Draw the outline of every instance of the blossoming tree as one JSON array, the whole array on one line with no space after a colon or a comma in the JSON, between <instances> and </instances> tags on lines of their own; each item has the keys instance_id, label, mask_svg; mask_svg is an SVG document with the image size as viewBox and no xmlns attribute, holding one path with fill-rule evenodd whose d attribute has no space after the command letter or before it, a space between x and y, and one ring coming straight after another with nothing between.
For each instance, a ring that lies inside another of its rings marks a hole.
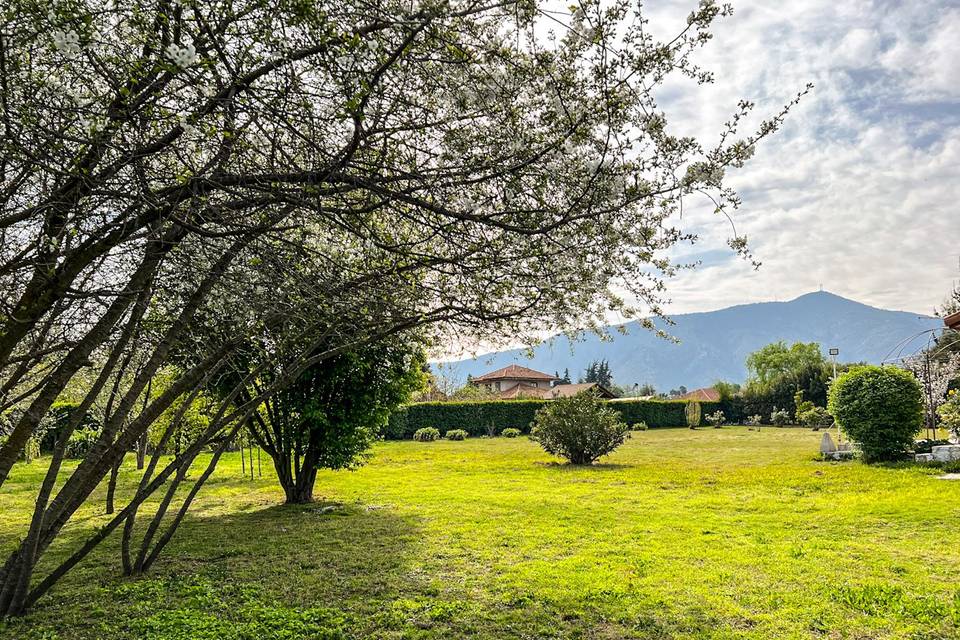
<instances>
[{"instance_id":1,"label":"blossoming tree","mask_svg":"<svg viewBox=\"0 0 960 640\"><path fill-rule=\"evenodd\" d=\"M652 91L673 73L704 83L714 79L692 59L727 6L702 0L675 37L658 42L630 3L583 1L562 17L533 0L329 1L117 0L111 2L10 0L0 12L0 410L10 418L10 433L0 452L0 488L21 449L71 381L81 374L93 381L58 440L29 525L0 572L0 615L21 613L116 527L132 528L138 504L166 486L161 518L197 452L212 445L217 452L164 533L154 518L145 536L148 559L161 550L231 437L263 400L309 365L361 343L417 328L436 342L536 338L543 330L596 328L612 309L630 317L637 303L659 315L666 278L676 269L663 252L690 236L677 217L686 198L702 195L721 216L731 217L740 200L724 183L726 169L743 165L759 140L775 131L795 100L751 131L739 132L754 105L741 101L711 147L672 133ZM36 582L37 561L98 484L161 414L197 396L246 341L283 318L285 348L265 351L262 366L286 371L256 397L238 400L241 384L213 410L208 428L165 468L152 459L132 500L64 563ZM98 441L74 471L61 474L62 448L91 402L111 396ZM162 372L169 383L160 394L150 394L150 382ZM747 257L746 239L732 233L729 245Z\"/></svg>"}]
</instances>

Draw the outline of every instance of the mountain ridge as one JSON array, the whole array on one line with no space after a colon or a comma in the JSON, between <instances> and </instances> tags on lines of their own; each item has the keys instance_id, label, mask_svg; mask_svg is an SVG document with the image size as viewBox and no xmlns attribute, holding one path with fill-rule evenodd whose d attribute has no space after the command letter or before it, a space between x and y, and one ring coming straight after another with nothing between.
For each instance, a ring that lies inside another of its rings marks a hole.
<instances>
[{"instance_id":1,"label":"mountain ridge","mask_svg":"<svg viewBox=\"0 0 960 640\"><path fill-rule=\"evenodd\" d=\"M662 392L683 385L691 389L710 385L719 380L742 382L746 377L745 358L751 352L776 340L818 342L825 354L830 347L840 348L839 361L876 363L916 351L927 342L921 333L942 325L941 319L916 313L878 308L825 291L815 291L788 301L772 301L741 304L712 311L672 315L673 326L659 320L654 323L679 340L679 344L659 337L634 322L608 326L612 340L605 341L590 333L573 342L561 334L535 347L533 359L525 357L526 349L512 349L439 364L439 369L463 383L469 374L474 376L514 363L550 373L569 371L574 381L592 360L607 359L616 382L624 386L649 383ZM625 335L617 333L620 326L628 328Z\"/></svg>"}]
</instances>

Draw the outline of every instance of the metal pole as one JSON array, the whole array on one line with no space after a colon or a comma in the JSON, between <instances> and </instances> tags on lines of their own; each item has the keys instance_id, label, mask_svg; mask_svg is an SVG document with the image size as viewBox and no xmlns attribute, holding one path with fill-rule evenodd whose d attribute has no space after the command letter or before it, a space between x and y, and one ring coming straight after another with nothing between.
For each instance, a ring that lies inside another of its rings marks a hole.
<instances>
[{"instance_id":1,"label":"metal pole","mask_svg":"<svg viewBox=\"0 0 960 640\"><path fill-rule=\"evenodd\" d=\"M936 425L933 410L934 401L932 388L931 371L931 367L929 350L927 350L925 360L925 383L927 395L927 435L928 439L936 439Z\"/></svg>"},{"instance_id":2,"label":"metal pole","mask_svg":"<svg viewBox=\"0 0 960 640\"><path fill-rule=\"evenodd\" d=\"M831 386L836 382L837 374L837 356L839 353L839 348L830 348L829 353L831 357L833 366L833 377L831 381ZM838 447L842 441L842 437L840 427L838 422L837 425L837 441Z\"/></svg>"}]
</instances>

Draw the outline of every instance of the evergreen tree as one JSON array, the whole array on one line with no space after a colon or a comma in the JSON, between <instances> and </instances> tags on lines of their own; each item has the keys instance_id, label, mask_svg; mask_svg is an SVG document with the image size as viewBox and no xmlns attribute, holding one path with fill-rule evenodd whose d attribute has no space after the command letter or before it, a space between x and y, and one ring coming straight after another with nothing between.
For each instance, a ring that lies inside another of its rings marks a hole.
<instances>
[{"instance_id":1,"label":"evergreen tree","mask_svg":"<svg viewBox=\"0 0 960 640\"><path fill-rule=\"evenodd\" d=\"M608 388L612 385L612 375L610 371L609 365L606 360L592 361L588 366L585 375L580 381L584 383L595 383Z\"/></svg>"},{"instance_id":2,"label":"evergreen tree","mask_svg":"<svg viewBox=\"0 0 960 640\"><path fill-rule=\"evenodd\" d=\"M642 396L652 396L656 394L656 390L654 386L650 383L646 383L639 386L637 391L637 395Z\"/></svg>"}]
</instances>

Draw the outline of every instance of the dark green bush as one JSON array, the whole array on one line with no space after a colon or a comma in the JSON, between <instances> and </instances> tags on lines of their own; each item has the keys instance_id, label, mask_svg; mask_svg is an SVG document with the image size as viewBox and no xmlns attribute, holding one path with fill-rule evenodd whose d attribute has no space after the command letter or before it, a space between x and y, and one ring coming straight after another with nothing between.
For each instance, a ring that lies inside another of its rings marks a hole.
<instances>
[{"instance_id":1,"label":"dark green bush","mask_svg":"<svg viewBox=\"0 0 960 640\"><path fill-rule=\"evenodd\" d=\"M935 446L947 445L951 442L946 439L923 439L915 441L911 449L915 454L932 453L932 448Z\"/></svg>"},{"instance_id":2,"label":"dark green bush","mask_svg":"<svg viewBox=\"0 0 960 640\"><path fill-rule=\"evenodd\" d=\"M428 442L434 441L440 439L440 432L438 429L429 427L419 429L413 434L413 438L415 441Z\"/></svg>"},{"instance_id":3,"label":"dark green bush","mask_svg":"<svg viewBox=\"0 0 960 640\"><path fill-rule=\"evenodd\" d=\"M921 427L923 407L921 386L908 371L892 367L863 366L851 370L839 376L830 389L829 409L842 430L853 440L860 443L864 459L868 461L883 460L893 460L903 457L913 444L913 439Z\"/></svg>"},{"instance_id":4,"label":"dark green bush","mask_svg":"<svg viewBox=\"0 0 960 640\"><path fill-rule=\"evenodd\" d=\"M514 428L505 428L501 433L502 436L508 438L515 438L520 436L522 432L518 429Z\"/></svg>"},{"instance_id":5,"label":"dark green bush","mask_svg":"<svg viewBox=\"0 0 960 640\"><path fill-rule=\"evenodd\" d=\"M58 437L68 425L73 414L80 406L79 402L59 401L53 404L50 411L41 424L41 430L40 449L44 452L52 452L55 446ZM77 430L84 429L99 431L100 427L99 422L90 412L86 412L77 426Z\"/></svg>"},{"instance_id":6,"label":"dark green bush","mask_svg":"<svg viewBox=\"0 0 960 640\"><path fill-rule=\"evenodd\" d=\"M621 419L630 426L640 430L644 424L649 428L678 427L687 426L686 409L688 402L683 400L624 400L609 403L612 408L621 413ZM711 413L721 409L725 410L722 402L699 402L703 414Z\"/></svg>"},{"instance_id":7,"label":"dark green bush","mask_svg":"<svg viewBox=\"0 0 960 640\"><path fill-rule=\"evenodd\" d=\"M537 410L552 402L537 399L459 402L429 402L409 404L394 412L382 434L386 439L410 439L419 428L431 426L443 431L454 429L465 429L470 436L477 437L492 433L500 433L509 427L528 434ZM608 403L610 407L621 414L621 420L631 426L645 424L651 428L684 426L686 422L684 411L687 403L683 401L623 400ZM701 404L703 411L711 412L721 409L722 403L706 402Z\"/></svg>"},{"instance_id":8,"label":"dark green bush","mask_svg":"<svg viewBox=\"0 0 960 640\"><path fill-rule=\"evenodd\" d=\"M597 398L593 393L587 391L568 398L558 398L537 412L535 423L531 435L547 452L564 458L573 464L591 464L599 458L612 452L629 437L629 426L620 420L620 415L610 405Z\"/></svg>"},{"instance_id":9,"label":"dark green bush","mask_svg":"<svg viewBox=\"0 0 960 640\"><path fill-rule=\"evenodd\" d=\"M444 437L449 440L458 441L466 440L468 436L468 432L462 429L453 429L446 432Z\"/></svg>"}]
</instances>

